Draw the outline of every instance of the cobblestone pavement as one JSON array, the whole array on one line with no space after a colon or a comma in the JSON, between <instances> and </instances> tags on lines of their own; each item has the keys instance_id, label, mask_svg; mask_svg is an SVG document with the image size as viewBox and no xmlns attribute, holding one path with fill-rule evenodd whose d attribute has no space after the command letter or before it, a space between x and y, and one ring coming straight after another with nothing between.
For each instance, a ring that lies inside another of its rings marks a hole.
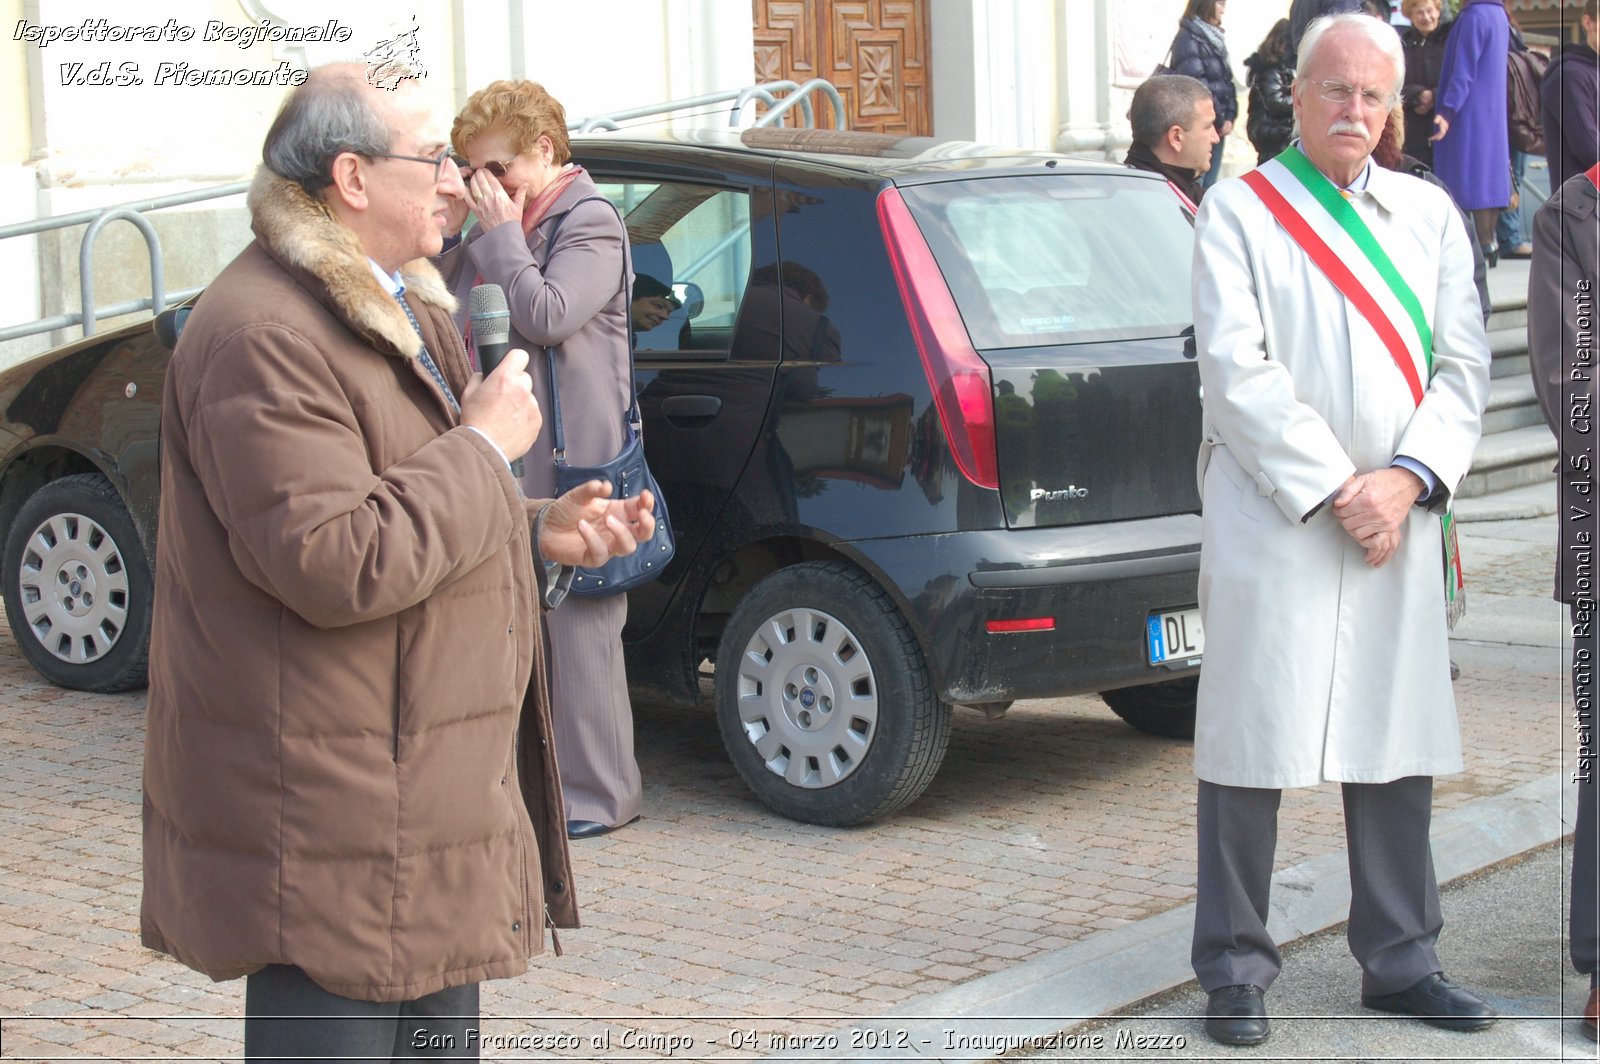
<instances>
[{"instance_id":1,"label":"cobblestone pavement","mask_svg":"<svg viewBox=\"0 0 1600 1064\"><path fill-rule=\"evenodd\" d=\"M618 834L573 844L583 929L562 933L565 956L541 955L522 978L485 985L485 1059L746 1059L770 1052L775 1038L836 1030L842 1020L876 1015L1192 900L1192 777L1189 745L1135 733L1092 697L1021 703L1001 722L959 712L945 766L922 800L885 823L853 830L822 829L784 821L754 802L726 759L710 711L638 705L638 745L646 783L644 820ZM144 693L100 697L56 689L37 678L0 624L0 902L0 1058L204 1059L240 1053L242 982L216 984L138 946L140 771ZM1558 771L1562 755L1560 615L1546 597L1554 519L1502 538L1465 537L1479 610L1503 596L1551 627L1549 645L1521 647L1464 639L1453 648L1466 673L1456 687L1468 760L1465 774L1437 781L1436 808L1445 811ZM1285 794L1278 859L1284 867L1344 846L1337 788L1326 786Z\"/></svg>"}]
</instances>

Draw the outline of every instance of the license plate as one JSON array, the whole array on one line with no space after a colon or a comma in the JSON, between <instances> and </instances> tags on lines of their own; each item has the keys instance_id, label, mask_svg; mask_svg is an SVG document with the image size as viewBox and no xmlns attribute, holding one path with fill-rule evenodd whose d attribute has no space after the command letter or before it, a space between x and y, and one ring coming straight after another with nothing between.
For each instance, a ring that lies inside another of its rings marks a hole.
<instances>
[{"instance_id":1,"label":"license plate","mask_svg":"<svg viewBox=\"0 0 1600 1064\"><path fill-rule=\"evenodd\" d=\"M1198 664L1204 649L1204 633L1198 608L1180 610L1150 615L1147 620L1147 641L1150 665L1185 666Z\"/></svg>"}]
</instances>

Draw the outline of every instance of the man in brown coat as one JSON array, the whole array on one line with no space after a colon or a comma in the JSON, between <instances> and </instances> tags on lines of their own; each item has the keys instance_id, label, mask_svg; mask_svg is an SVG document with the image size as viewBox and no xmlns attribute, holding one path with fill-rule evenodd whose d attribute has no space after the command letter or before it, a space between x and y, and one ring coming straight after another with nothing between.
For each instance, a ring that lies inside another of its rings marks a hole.
<instances>
[{"instance_id":1,"label":"man in brown coat","mask_svg":"<svg viewBox=\"0 0 1600 1064\"><path fill-rule=\"evenodd\" d=\"M358 65L319 70L289 98L268 135L248 203L256 240L216 278L189 319L164 382L161 503L145 771L143 942L218 980L247 976L245 1053L253 1057L408 1057L418 1045L475 1057L479 981L518 975L543 947L545 927L577 925L534 601L559 602L567 564L597 564L651 534L651 503L608 502L609 486L594 483L553 501L523 499L507 462L528 449L542 422L520 351L484 381L472 376L451 314L455 303L425 259L441 250L441 220L463 191L442 124L415 90L379 90Z\"/></svg>"}]
</instances>

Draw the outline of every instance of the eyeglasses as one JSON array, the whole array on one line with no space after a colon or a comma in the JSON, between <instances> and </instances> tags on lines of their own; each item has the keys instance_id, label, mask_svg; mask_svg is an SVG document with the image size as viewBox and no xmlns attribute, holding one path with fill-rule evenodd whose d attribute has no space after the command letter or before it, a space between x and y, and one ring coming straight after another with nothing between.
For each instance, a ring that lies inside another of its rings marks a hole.
<instances>
[{"instance_id":1,"label":"eyeglasses","mask_svg":"<svg viewBox=\"0 0 1600 1064\"><path fill-rule=\"evenodd\" d=\"M497 179L505 177L509 170L509 165L516 160L516 155L505 161L493 161L487 162L481 167ZM476 169L466 159L455 155L455 160L463 175L463 179L469 179Z\"/></svg>"},{"instance_id":2,"label":"eyeglasses","mask_svg":"<svg viewBox=\"0 0 1600 1064\"><path fill-rule=\"evenodd\" d=\"M456 159L447 147L437 157L429 157L379 152L370 154L374 157L426 163L434 165L435 170L434 179L436 183L441 180L445 163ZM462 165L457 160L457 166Z\"/></svg>"},{"instance_id":3,"label":"eyeglasses","mask_svg":"<svg viewBox=\"0 0 1600 1064\"><path fill-rule=\"evenodd\" d=\"M1320 97L1329 102L1342 105L1351 101L1358 93L1367 107L1387 111L1391 109L1395 100L1395 92L1381 93L1374 89L1357 90L1354 86L1334 80L1318 82Z\"/></svg>"}]
</instances>

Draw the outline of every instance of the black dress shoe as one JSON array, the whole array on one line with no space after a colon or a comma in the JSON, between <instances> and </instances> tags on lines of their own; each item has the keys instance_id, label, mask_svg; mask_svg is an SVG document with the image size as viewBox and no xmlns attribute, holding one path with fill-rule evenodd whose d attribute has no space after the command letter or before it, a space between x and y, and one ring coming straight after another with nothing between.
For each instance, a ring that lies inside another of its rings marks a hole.
<instances>
[{"instance_id":1,"label":"black dress shoe","mask_svg":"<svg viewBox=\"0 0 1600 1064\"><path fill-rule=\"evenodd\" d=\"M569 820L566 824L568 839L582 839L603 836L640 819L638 814L635 817L621 824L614 826L587 820Z\"/></svg>"},{"instance_id":2,"label":"black dress shoe","mask_svg":"<svg viewBox=\"0 0 1600 1064\"><path fill-rule=\"evenodd\" d=\"M1385 1012L1413 1015L1430 1025L1445 1029L1463 1031L1481 1030L1492 1025L1498 1015L1494 1009L1474 993L1449 981L1443 974L1435 972L1400 992L1380 995L1363 995L1361 1000L1364 1007Z\"/></svg>"},{"instance_id":3,"label":"black dress shoe","mask_svg":"<svg viewBox=\"0 0 1600 1064\"><path fill-rule=\"evenodd\" d=\"M1208 995L1204 1025L1206 1033L1215 1041L1229 1045L1250 1046L1262 1044L1270 1033L1264 1002L1264 991L1257 986L1245 984L1219 988Z\"/></svg>"},{"instance_id":4,"label":"black dress shoe","mask_svg":"<svg viewBox=\"0 0 1600 1064\"><path fill-rule=\"evenodd\" d=\"M1588 998L1580 1024L1580 1032L1591 1041L1597 1041L1597 1015L1600 1015L1600 987L1592 987Z\"/></svg>"}]
</instances>

